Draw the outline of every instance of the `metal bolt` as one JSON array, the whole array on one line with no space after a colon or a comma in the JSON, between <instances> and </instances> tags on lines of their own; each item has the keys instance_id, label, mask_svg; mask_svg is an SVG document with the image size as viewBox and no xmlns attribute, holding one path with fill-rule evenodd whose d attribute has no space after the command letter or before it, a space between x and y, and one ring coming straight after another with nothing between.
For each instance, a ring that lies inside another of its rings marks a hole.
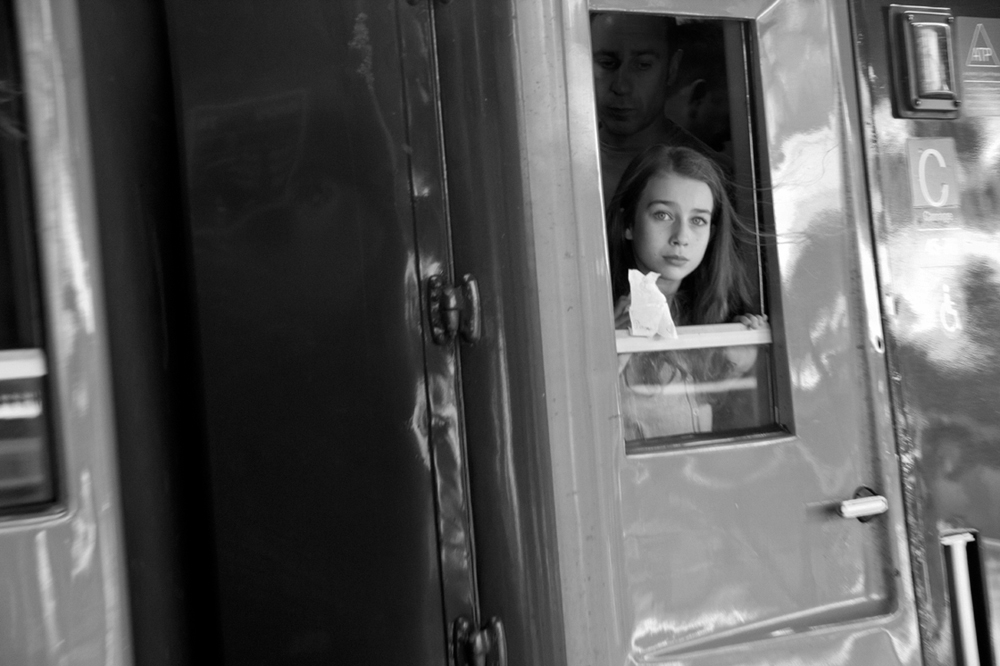
<instances>
[{"instance_id":1,"label":"metal bolt","mask_svg":"<svg viewBox=\"0 0 1000 666\"><path fill-rule=\"evenodd\" d=\"M913 99L913 106L916 107L920 107L922 103L920 99Z\"/></svg>"},{"instance_id":2,"label":"metal bolt","mask_svg":"<svg viewBox=\"0 0 1000 666\"><path fill-rule=\"evenodd\" d=\"M913 15L908 13L906 15L906 19L908 22L912 22L914 19Z\"/></svg>"},{"instance_id":3,"label":"metal bolt","mask_svg":"<svg viewBox=\"0 0 1000 666\"><path fill-rule=\"evenodd\" d=\"M954 102L954 106L957 108L961 106L962 103L961 100L955 100Z\"/></svg>"}]
</instances>

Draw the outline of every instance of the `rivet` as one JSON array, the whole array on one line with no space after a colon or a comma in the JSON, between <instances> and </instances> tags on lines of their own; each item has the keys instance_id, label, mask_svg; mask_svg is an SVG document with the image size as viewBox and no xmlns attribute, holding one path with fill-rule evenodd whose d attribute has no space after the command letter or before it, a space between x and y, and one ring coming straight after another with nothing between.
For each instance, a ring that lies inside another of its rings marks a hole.
<instances>
[{"instance_id":1,"label":"rivet","mask_svg":"<svg viewBox=\"0 0 1000 666\"><path fill-rule=\"evenodd\" d=\"M920 99L913 99L913 106L916 107L920 107L922 103Z\"/></svg>"}]
</instances>

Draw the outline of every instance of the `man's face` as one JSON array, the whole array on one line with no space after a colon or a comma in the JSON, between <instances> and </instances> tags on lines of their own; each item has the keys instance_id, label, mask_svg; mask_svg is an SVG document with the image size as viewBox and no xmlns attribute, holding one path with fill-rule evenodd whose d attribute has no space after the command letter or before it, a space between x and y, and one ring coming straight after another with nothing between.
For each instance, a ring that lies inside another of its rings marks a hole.
<instances>
[{"instance_id":1,"label":"man's face","mask_svg":"<svg viewBox=\"0 0 1000 666\"><path fill-rule=\"evenodd\" d=\"M671 63L667 44L665 18L630 14L603 14L594 17L591 23L596 96L598 115L604 130L614 135L629 136L644 129L662 117Z\"/></svg>"}]
</instances>

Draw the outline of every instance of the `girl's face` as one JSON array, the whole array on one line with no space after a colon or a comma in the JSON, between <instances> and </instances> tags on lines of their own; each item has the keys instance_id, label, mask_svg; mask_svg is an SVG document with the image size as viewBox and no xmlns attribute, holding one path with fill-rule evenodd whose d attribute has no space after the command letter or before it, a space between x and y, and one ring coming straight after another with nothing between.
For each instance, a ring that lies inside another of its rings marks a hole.
<instances>
[{"instance_id":1,"label":"girl's face","mask_svg":"<svg viewBox=\"0 0 1000 666\"><path fill-rule=\"evenodd\" d=\"M671 173L655 175L649 180L639 200L633 225L625 231L625 238L631 241L637 268L645 273L652 272L659 273L658 285L662 293L670 297L676 292L682 280L695 270L703 260L710 239L713 198L710 187L704 182Z\"/></svg>"}]
</instances>

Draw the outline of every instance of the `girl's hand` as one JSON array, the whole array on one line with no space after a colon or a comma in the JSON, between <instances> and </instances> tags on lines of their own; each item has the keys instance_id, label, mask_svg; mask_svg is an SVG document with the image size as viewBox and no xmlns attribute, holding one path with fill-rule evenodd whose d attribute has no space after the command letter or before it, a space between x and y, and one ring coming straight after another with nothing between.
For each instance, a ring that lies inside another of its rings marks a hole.
<instances>
[{"instance_id":1,"label":"girl's hand","mask_svg":"<svg viewBox=\"0 0 1000 666\"><path fill-rule=\"evenodd\" d=\"M628 309L630 304L630 295L623 295L618 300L614 308L614 325L616 329L628 329L630 321Z\"/></svg>"},{"instance_id":2,"label":"girl's hand","mask_svg":"<svg viewBox=\"0 0 1000 666\"><path fill-rule=\"evenodd\" d=\"M724 348L724 352L733 366L735 374L739 376L746 374L752 369L756 361L758 351L755 345ZM762 328L767 322L767 315L744 314L734 318L734 323L740 323L752 330Z\"/></svg>"},{"instance_id":3,"label":"girl's hand","mask_svg":"<svg viewBox=\"0 0 1000 666\"><path fill-rule=\"evenodd\" d=\"M744 314L736 317L733 321L736 323L744 324L748 329L758 329L764 326L767 322L767 315Z\"/></svg>"}]
</instances>

